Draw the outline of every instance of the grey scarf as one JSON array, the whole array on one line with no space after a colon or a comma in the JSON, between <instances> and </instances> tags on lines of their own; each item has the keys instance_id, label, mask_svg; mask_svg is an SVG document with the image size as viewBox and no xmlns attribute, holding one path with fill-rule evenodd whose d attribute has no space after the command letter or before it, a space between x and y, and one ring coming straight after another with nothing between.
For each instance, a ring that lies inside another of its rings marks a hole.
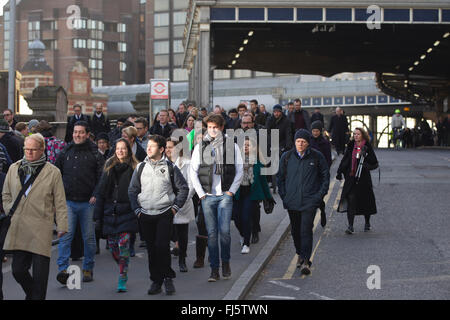
<instances>
[{"instance_id":1,"label":"grey scarf","mask_svg":"<svg viewBox=\"0 0 450 320\"><path fill-rule=\"evenodd\" d=\"M33 175L40 166L45 165L46 161L46 160L45 152L41 157L41 158L35 161L31 162L28 161L25 157L23 158L19 167L19 171L21 171L26 175Z\"/></svg>"},{"instance_id":2,"label":"grey scarf","mask_svg":"<svg viewBox=\"0 0 450 320\"><path fill-rule=\"evenodd\" d=\"M212 138L207 132L203 140L207 142L210 142L212 149L213 147L214 155L215 159L214 160L215 165L216 163L215 174L217 175L221 175L223 171L223 161L224 163L223 154L223 145L224 141L222 132L216 138Z\"/></svg>"}]
</instances>

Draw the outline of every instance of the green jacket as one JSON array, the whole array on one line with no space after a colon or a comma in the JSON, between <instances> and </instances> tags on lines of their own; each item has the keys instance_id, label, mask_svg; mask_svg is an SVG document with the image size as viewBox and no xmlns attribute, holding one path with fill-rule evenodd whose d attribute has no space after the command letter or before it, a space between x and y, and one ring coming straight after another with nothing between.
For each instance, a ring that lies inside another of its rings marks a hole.
<instances>
[{"instance_id":1,"label":"green jacket","mask_svg":"<svg viewBox=\"0 0 450 320\"><path fill-rule=\"evenodd\" d=\"M253 166L254 180L251 186L251 191L250 195L252 200L258 201L267 199L273 199L265 176L261 176L261 169L263 166L259 161ZM234 196L235 200L239 200L240 194L240 187Z\"/></svg>"}]
</instances>

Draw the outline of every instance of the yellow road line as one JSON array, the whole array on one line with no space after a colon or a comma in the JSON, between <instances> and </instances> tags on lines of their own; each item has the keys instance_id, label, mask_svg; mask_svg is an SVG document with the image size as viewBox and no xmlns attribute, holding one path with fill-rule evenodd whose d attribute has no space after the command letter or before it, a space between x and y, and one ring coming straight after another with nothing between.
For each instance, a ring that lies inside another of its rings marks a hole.
<instances>
[{"instance_id":1,"label":"yellow road line","mask_svg":"<svg viewBox=\"0 0 450 320\"><path fill-rule=\"evenodd\" d=\"M292 279L294 273L295 273L298 256L299 255L295 254L291 261L287 270L282 279ZM332 190L325 196L324 201L327 205L331 195L333 192L334 187L336 180L333 180L330 185L329 190ZM320 220L320 214L316 214L316 216L314 222L313 232L315 231L317 227ZM338 195L340 198L340 194L338 191ZM342 182L341 184L340 188L342 186Z\"/></svg>"}]
</instances>

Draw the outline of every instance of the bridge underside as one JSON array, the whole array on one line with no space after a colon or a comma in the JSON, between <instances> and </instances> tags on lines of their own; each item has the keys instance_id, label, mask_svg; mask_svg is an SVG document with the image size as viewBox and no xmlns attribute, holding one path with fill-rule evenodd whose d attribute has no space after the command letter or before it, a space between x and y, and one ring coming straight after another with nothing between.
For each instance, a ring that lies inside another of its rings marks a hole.
<instances>
[{"instance_id":1,"label":"bridge underside","mask_svg":"<svg viewBox=\"0 0 450 320\"><path fill-rule=\"evenodd\" d=\"M442 24L382 24L380 29L369 30L366 24L342 24L320 23L316 24L306 23L241 23L237 24L223 23L211 23L211 65L217 69L248 69L256 71L279 73L316 74L328 77L343 72L378 72L378 86L387 94L418 103L429 103L438 97L446 97L450 95L450 38L450 25Z\"/></svg>"}]
</instances>

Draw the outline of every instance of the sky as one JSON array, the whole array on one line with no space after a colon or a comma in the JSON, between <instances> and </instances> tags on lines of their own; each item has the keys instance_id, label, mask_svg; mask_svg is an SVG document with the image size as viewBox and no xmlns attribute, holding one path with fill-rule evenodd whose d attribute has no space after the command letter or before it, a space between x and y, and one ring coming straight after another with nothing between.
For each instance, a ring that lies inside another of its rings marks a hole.
<instances>
[{"instance_id":1,"label":"sky","mask_svg":"<svg viewBox=\"0 0 450 320\"><path fill-rule=\"evenodd\" d=\"M3 6L10 0L0 0L0 15L3 15Z\"/></svg>"}]
</instances>

